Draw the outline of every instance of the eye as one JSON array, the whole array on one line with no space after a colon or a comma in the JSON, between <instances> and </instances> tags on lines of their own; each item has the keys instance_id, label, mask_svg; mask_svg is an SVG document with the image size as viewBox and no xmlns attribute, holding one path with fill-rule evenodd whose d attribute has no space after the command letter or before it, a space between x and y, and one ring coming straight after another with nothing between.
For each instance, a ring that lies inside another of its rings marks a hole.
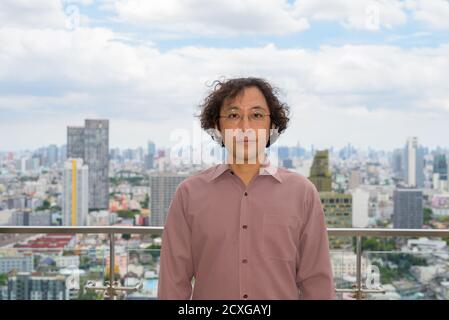
<instances>
[{"instance_id":1,"label":"eye","mask_svg":"<svg viewBox=\"0 0 449 320\"><path fill-rule=\"evenodd\" d=\"M260 119L258 118L263 118L264 115L261 113L254 113L253 116L253 118Z\"/></svg>"},{"instance_id":2,"label":"eye","mask_svg":"<svg viewBox=\"0 0 449 320\"><path fill-rule=\"evenodd\" d=\"M231 119L239 119L240 117L240 115L235 113L232 113L228 115L228 118Z\"/></svg>"}]
</instances>

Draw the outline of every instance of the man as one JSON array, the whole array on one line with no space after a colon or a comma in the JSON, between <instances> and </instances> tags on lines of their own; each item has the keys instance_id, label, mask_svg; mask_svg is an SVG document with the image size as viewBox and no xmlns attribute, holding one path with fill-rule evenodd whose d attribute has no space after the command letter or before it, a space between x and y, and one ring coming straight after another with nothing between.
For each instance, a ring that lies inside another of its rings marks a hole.
<instances>
[{"instance_id":1,"label":"man","mask_svg":"<svg viewBox=\"0 0 449 320\"><path fill-rule=\"evenodd\" d=\"M274 90L266 80L255 78L239 78L217 83L203 104L200 117L202 128L206 130L214 130L213 138L229 151L227 163L217 165L190 176L179 185L170 205L162 238L158 292L158 299L334 299L334 290L325 220L318 192L312 183L302 175L271 165L264 151L276 138L275 132L281 133L287 128L289 107L280 102Z\"/></svg>"}]
</instances>

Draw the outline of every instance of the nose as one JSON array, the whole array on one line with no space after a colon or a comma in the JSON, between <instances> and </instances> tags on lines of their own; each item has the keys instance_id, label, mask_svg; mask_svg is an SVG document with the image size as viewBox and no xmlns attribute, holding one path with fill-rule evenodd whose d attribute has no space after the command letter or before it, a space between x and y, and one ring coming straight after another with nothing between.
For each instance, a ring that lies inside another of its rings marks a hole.
<instances>
[{"instance_id":1,"label":"nose","mask_svg":"<svg viewBox=\"0 0 449 320\"><path fill-rule=\"evenodd\" d=\"M244 131L248 129L251 129L249 117L248 115L244 115L241 121L241 129Z\"/></svg>"}]
</instances>

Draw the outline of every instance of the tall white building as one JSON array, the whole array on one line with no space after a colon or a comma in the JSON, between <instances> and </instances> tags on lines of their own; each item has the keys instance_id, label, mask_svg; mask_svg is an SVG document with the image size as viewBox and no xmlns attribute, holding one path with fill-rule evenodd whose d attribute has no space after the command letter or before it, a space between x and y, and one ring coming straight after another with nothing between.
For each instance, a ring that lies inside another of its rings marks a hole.
<instances>
[{"instance_id":1,"label":"tall white building","mask_svg":"<svg viewBox=\"0 0 449 320\"><path fill-rule=\"evenodd\" d=\"M348 188L351 189L356 189L358 186L362 184L363 180L361 174L360 169L353 169L355 170L351 170L351 175L350 175Z\"/></svg>"},{"instance_id":2,"label":"tall white building","mask_svg":"<svg viewBox=\"0 0 449 320\"><path fill-rule=\"evenodd\" d=\"M369 214L369 199L370 193L360 188L356 188L352 194L352 226L358 228L364 228L368 226Z\"/></svg>"},{"instance_id":3,"label":"tall white building","mask_svg":"<svg viewBox=\"0 0 449 320\"><path fill-rule=\"evenodd\" d=\"M77 226L75 225L83 226L87 224L88 204L88 166L83 164L83 160L78 158L68 158L64 165L63 190L63 224L67 226Z\"/></svg>"},{"instance_id":4,"label":"tall white building","mask_svg":"<svg viewBox=\"0 0 449 320\"><path fill-rule=\"evenodd\" d=\"M415 187L422 188L424 185L424 159L423 152L422 148L418 145L418 141L417 137L409 137L407 141L406 145L404 149L404 168L403 166L405 182L408 187Z\"/></svg>"}]
</instances>

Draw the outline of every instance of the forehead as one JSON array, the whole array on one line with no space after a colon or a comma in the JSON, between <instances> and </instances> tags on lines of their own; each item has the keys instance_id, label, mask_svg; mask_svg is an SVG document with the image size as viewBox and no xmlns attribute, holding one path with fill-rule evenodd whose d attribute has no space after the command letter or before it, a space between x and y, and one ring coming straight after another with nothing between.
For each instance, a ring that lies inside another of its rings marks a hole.
<instances>
[{"instance_id":1,"label":"forehead","mask_svg":"<svg viewBox=\"0 0 449 320\"><path fill-rule=\"evenodd\" d=\"M243 110L268 110L268 106L265 98L263 94L258 87L247 87L242 90L239 94L237 94L235 98L231 99L226 99L223 104L223 110L226 111L238 109Z\"/></svg>"}]
</instances>

